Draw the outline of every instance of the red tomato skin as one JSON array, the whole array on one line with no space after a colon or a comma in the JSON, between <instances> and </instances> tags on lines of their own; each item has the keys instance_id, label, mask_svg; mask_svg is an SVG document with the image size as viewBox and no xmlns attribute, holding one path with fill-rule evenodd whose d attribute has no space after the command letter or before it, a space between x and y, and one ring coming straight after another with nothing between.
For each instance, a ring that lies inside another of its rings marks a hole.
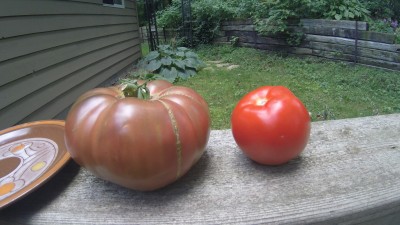
<instances>
[{"instance_id":1,"label":"red tomato skin","mask_svg":"<svg viewBox=\"0 0 400 225\"><path fill-rule=\"evenodd\" d=\"M288 89L282 86L264 86L252 91L243 97L234 108L231 119L232 130L233 136L240 149L251 159L261 164L268 165L281 165L295 158L305 149L310 135L311 125L311 120L308 111L301 101Z\"/></svg>"},{"instance_id":2,"label":"red tomato skin","mask_svg":"<svg viewBox=\"0 0 400 225\"><path fill-rule=\"evenodd\" d=\"M169 85L161 81L153 81L148 84L152 98L148 101L131 97L124 98L120 90L116 87L93 89L84 94L75 102L67 116L65 128L65 139L68 150L74 160L97 176L104 179L132 189L143 191L149 191L161 188L175 181L184 174L198 161L205 150L210 131L210 118L207 104L201 96L191 89L183 87Z\"/></svg>"}]
</instances>

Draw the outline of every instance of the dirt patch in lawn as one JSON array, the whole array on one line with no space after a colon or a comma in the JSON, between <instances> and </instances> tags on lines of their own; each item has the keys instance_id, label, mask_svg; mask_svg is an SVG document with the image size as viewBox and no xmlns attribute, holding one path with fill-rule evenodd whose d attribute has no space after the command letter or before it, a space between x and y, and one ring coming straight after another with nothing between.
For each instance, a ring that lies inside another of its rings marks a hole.
<instances>
[{"instance_id":1,"label":"dirt patch in lawn","mask_svg":"<svg viewBox=\"0 0 400 225\"><path fill-rule=\"evenodd\" d=\"M222 68L224 68L228 70L232 70L237 68L240 66L235 64L226 63L222 61L208 61L206 62L208 66L205 69L213 70L213 67Z\"/></svg>"}]
</instances>

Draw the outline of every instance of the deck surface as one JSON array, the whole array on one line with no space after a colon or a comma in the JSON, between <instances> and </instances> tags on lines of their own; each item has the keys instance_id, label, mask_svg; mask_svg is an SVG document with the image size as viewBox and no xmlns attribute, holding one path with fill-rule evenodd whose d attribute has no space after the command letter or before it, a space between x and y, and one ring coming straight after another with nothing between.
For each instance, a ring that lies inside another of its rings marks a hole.
<instances>
[{"instance_id":1,"label":"deck surface","mask_svg":"<svg viewBox=\"0 0 400 225\"><path fill-rule=\"evenodd\" d=\"M246 158L236 145L230 130L212 131L207 149L200 161L180 180L158 191L145 193L129 190L97 178L71 161L51 180L33 193L0 211L0 224L196 224L370 224L400 224L400 114L312 123L312 130L309 144L300 157L283 166L275 167L261 166Z\"/></svg>"}]
</instances>

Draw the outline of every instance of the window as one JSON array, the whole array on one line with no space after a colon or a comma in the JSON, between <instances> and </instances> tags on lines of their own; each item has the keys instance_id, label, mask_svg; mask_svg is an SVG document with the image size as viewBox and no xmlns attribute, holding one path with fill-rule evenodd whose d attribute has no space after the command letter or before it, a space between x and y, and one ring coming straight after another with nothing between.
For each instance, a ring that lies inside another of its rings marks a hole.
<instances>
[{"instance_id":1,"label":"window","mask_svg":"<svg viewBox=\"0 0 400 225\"><path fill-rule=\"evenodd\" d=\"M103 0L103 4L104 6L108 6L122 8L126 7L124 5L124 0Z\"/></svg>"}]
</instances>

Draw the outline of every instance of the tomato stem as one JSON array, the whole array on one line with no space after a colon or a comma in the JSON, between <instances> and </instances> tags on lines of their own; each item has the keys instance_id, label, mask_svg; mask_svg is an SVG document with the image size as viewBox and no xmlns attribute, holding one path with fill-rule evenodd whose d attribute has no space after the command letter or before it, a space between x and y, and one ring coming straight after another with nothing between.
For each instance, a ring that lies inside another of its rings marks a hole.
<instances>
[{"instance_id":1,"label":"tomato stem","mask_svg":"<svg viewBox=\"0 0 400 225\"><path fill-rule=\"evenodd\" d=\"M141 99L150 99L150 92L148 88L147 87L147 81L142 84L139 84L137 80L123 79L121 82L124 86L122 90L125 97L135 97Z\"/></svg>"}]
</instances>

